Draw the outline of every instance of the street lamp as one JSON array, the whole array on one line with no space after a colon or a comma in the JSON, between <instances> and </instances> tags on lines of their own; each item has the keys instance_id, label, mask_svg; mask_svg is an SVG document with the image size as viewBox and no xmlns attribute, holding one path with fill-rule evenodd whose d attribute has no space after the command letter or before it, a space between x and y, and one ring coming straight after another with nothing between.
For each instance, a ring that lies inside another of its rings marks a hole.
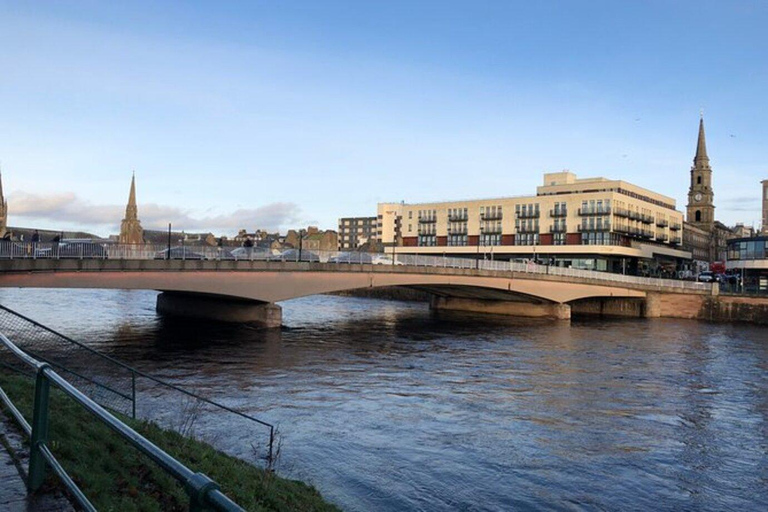
<instances>
[{"instance_id":1,"label":"street lamp","mask_svg":"<svg viewBox=\"0 0 768 512\"><path fill-rule=\"evenodd\" d=\"M169 221L168 228L167 249L167 254L166 259L170 259L171 253L171 229L172 225Z\"/></svg>"},{"instance_id":2,"label":"street lamp","mask_svg":"<svg viewBox=\"0 0 768 512\"><path fill-rule=\"evenodd\" d=\"M479 258L481 239L481 238L484 231L482 224L481 226L480 224L479 231L477 242L476 261L476 269L479 269L479 264L480 258Z\"/></svg>"},{"instance_id":3,"label":"street lamp","mask_svg":"<svg viewBox=\"0 0 768 512\"><path fill-rule=\"evenodd\" d=\"M299 237L299 248L298 259L300 262L302 258L303 238L306 233L306 229L300 229L298 233Z\"/></svg>"}]
</instances>

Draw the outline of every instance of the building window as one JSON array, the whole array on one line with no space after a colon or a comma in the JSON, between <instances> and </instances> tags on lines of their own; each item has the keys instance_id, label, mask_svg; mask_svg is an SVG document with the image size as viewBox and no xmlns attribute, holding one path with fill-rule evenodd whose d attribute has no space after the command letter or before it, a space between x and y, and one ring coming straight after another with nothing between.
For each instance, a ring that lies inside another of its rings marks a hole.
<instances>
[{"instance_id":1,"label":"building window","mask_svg":"<svg viewBox=\"0 0 768 512\"><path fill-rule=\"evenodd\" d=\"M695 220L696 222L700 222L701 220L701 211L699 210L698 209L695 213Z\"/></svg>"},{"instance_id":2,"label":"building window","mask_svg":"<svg viewBox=\"0 0 768 512\"><path fill-rule=\"evenodd\" d=\"M698 176L697 179L697 184L701 184L701 176Z\"/></svg>"}]
</instances>

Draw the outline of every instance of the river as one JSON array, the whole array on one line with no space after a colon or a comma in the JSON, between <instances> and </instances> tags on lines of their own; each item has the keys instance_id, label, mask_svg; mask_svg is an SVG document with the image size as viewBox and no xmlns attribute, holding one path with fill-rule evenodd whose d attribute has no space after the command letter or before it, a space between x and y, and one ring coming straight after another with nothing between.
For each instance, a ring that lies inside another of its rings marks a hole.
<instances>
[{"instance_id":1,"label":"river","mask_svg":"<svg viewBox=\"0 0 768 512\"><path fill-rule=\"evenodd\" d=\"M154 313L156 292L94 290L0 290L0 302L106 353L173 382L236 405L279 426L282 440L279 473L313 483L326 498L348 511L543 510L768 510L768 327L662 319L573 319L571 323L461 314L431 314L426 304L327 296L317 296L283 303L284 330L267 332L244 327L160 318Z\"/></svg>"}]
</instances>

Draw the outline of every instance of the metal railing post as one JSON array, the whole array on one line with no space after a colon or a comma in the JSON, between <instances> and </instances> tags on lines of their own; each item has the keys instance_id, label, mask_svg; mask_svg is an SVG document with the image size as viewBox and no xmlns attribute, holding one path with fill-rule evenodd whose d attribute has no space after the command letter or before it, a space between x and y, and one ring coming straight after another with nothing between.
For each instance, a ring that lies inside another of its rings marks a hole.
<instances>
[{"instance_id":1,"label":"metal railing post","mask_svg":"<svg viewBox=\"0 0 768 512\"><path fill-rule=\"evenodd\" d=\"M270 425L269 446L269 451L267 460L268 464L267 464L270 469L273 467L273 455L274 433L274 427Z\"/></svg>"},{"instance_id":2,"label":"metal railing post","mask_svg":"<svg viewBox=\"0 0 768 512\"><path fill-rule=\"evenodd\" d=\"M194 512L201 512L209 510L206 498L209 492L220 489L219 485L207 476L201 473L196 473L185 482L185 487L190 499L189 511Z\"/></svg>"},{"instance_id":3,"label":"metal railing post","mask_svg":"<svg viewBox=\"0 0 768 512\"><path fill-rule=\"evenodd\" d=\"M132 418L136 420L136 375L134 371L131 371L131 375L132 383L131 381L132 391L131 395L132 399Z\"/></svg>"},{"instance_id":4,"label":"metal railing post","mask_svg":"<svg viewBox=\"0 0 768 512\"><path fill-rule=\"evenodd\" d=\"M30 444L30 455L29 470L27 486L30 492L36 491L43 483L45 476L46 463L42 448L48 440L48 425L50 384L45 374L45 370L50 366L43 364L38 367L34 395L32 430Z\"/></svg>"}]
</instances>

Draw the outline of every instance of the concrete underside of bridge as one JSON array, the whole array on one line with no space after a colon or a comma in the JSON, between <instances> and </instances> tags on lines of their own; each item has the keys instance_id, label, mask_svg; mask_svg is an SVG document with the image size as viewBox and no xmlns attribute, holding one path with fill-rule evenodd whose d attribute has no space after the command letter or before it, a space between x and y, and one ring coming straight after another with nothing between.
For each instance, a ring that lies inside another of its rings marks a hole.
<instances>
[{"instance_id":1,"label":"concrete underside of bridge","mask_svg":"<svg viewBox=\"0 0 768 512\"><path fill-rule=\"evenodd\" d=\"M236 323L248 323L267 328L275 328L282 326L282 308L275 304L199 294L191 294L168 292L162 292L157 296L156 310L161 314Z\"/></svg>"},{"instance_id":2,"label":"concrete underside of bridge","mask_svg":"<svg viewBox=\"0 0 768 512\"><path fill-rule=\"evenodd\" d=\"M571 316L571 308L567 304L549 303L537 303L503 300L488 300L438 296L433 296L429 306L435 310L463 311L499 315L540 318L549 318L561 320L568 320Z\"/></svg>"}]
</instances>

